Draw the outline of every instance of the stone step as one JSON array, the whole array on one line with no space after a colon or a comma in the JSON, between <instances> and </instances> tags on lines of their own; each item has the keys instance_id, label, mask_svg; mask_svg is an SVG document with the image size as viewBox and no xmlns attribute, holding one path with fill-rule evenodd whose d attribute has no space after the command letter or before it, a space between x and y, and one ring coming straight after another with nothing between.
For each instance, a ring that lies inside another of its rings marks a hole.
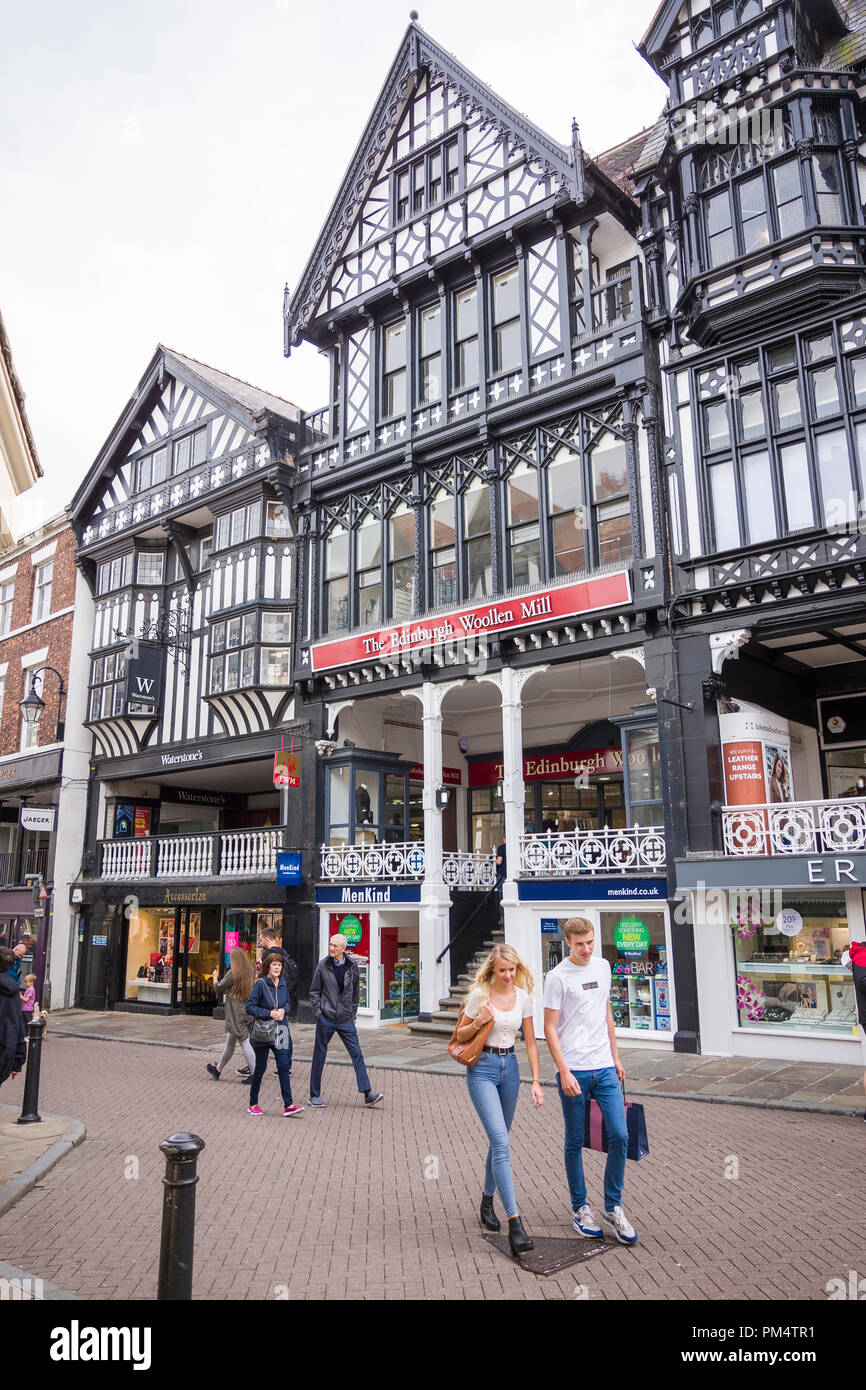
<instances>
[{"instance_id":1,"label":"stone step","mask_svg":"<svg viewBox=\"0 0 866 1390\"><path fill-rule=\"evenodd\" d=\"M458 996L452 993L449 997L439 999L440 1010L458 1012L465 1001L465 996Z\"/></svg>"},{"instance_id":2,"label":"stone step","mask_svg":"<svg viewBox=\"0 0 866 1390\"><path fill-rule=\"evenodd\" d=\"M408 1030L413 1033L450 1038L456 1021L456 1016L454 1020L445 1023L432 1021L428 1022L415 1021L408 1023Z\"/></svg>"}]
</instances>

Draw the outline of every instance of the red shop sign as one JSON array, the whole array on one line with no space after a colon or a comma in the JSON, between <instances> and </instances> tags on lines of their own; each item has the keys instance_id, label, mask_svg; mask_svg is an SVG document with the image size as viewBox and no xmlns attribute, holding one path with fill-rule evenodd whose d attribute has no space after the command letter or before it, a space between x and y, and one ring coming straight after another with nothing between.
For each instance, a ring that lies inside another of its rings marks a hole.
<instances>
[{"instance_id":1,"label":"red shop sign","mask_svg":"<svg viewBox=\"0 0 866 1390\"><path fill-rule=\"evenodd\" d=\"M394 657L404 653L453 642L457 643L481 637L489 633L515 630L602 610L612 609L630 603L631 596L628 571L619 571L560 586L478 604L428 618L423 617L376 631L354 634L313 645L311 649L312 670L316 672Z\"/></svg>"},{"instance_id":2,"label":"red shop sign","mask_svg":"<svg viewBox=\"0 0 866 1390\"><path fill-rule=\"evenodd\" d=\"M523 777L525 782L572 779L585 774L591 777L601 774L621 773L624 767L621 748L603 748L574 752L535 754L523 758ZM502 761L490 761L472 762L469 769L469 785L475 787L495 785L504 775L504 766Z\"/></svg>"}]
</instances>

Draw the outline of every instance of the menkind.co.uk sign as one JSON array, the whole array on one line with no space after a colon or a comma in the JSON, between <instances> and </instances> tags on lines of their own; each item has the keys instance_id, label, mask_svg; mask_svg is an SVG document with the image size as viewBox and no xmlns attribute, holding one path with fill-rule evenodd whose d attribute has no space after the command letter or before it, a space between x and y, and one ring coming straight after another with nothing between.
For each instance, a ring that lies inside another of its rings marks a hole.
<instances>
[{"instance_id":1,"label":"menkind.co.uk sign","mask_svg":"<svg viewBox=\"0 0 866 1390\"><path fill-rule=\"evenodd\" d=\"M316 644L311 649L312 670L316 672L395 656L455 641L480 638L490 633L510 631L625 605L630 602L630 585L627 571L618 571L569 584L478 604L426 619L421 618L375 631L368 631Z\"/></svg>"}]
</instances>

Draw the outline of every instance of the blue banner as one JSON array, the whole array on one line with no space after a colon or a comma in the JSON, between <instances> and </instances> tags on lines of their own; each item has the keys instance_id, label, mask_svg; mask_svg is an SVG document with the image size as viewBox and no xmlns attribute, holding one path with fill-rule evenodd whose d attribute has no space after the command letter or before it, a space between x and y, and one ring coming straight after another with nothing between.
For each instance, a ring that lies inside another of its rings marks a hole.
<instances>
[{"instance_id":1,"label":"blue banner","mask_svg":"<svg viewBox=\"0 0 866 1390\"><path fill-rule=\"evenodd\" d=\"M421 885L359 885L355 884L342 886L330 885L316 888L316 902L321 905L330 904L354 904L362 906L370 906L379 904L420 903Z\"/></svg>"},{"instance_id":2,"label":"blue banner","mask_svg":"<svg viewBox=\"0 0 866 1390\"><path fill-rule=\"evenodd\" d=\"M302 881L302 856L300 851L290 851L277 852L277 874L276 881L278 885L300 885Z\"/></svg>"},{"instance_id":3,"label":"blue banner","mask_svg":"<svg viewBox=\"0 0 866 1390\"><path fill-rule=\"evenodd\" d=\"M518 896L520 901L531 902L566 902L570 901L589 902L617 902L634 899L644 901L667 901L668 887L666 878L605 879L587 876L574 880L540 879L518 880Z\"/></svg>"}]
</instances>

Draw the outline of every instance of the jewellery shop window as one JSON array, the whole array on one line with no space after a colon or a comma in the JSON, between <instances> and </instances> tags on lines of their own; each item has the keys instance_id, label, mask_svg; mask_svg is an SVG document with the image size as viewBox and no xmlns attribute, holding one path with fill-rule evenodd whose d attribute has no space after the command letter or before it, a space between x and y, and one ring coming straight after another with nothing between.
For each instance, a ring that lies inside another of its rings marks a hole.
<instances>
[{"instance_id":1,"label":"jewellery shop window","mask_svg":"<svg viewBox=\"0 0 866 1390\"><path fill-rule=\"evenodd\" d=\"M850 940L844 894L801 894L777 891L732 896L732 933L736 970L736 1004L740 1028L776 1028L782 1031L808 1032L817 1029L849 1035L857 1019L852 975L839 961Z\"/></svg>"},{"instance_id":2,"label":"jewellery shop window","mask_svg":"<svg viewBox=\"0 0 866 1390\"><path fill-rule=\"evenodd\" d=\"M602 954L611 966L612 976L610 1003L616 1027L670 1034L672 1028L669 975L664 913L638 910L602 911L600 915Z\"/></svg>"}]
</instances>

